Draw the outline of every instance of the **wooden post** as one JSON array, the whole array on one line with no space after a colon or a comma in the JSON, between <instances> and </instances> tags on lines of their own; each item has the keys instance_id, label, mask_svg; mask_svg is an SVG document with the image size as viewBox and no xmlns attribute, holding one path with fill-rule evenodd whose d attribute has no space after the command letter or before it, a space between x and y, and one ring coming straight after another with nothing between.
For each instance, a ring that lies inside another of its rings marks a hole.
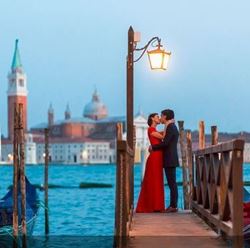
<instances>
[{"instance_id":1,"label":"wooden post","mask_svg":"<svg viewBox=\"0 0 250 248\"><path fill-rule=\"evenodd\" d=\"M126 152L127 147L124 147L124 143L127 144L126 141L118 141L117 148L117 168L116 195L116 230L115 228L116 237L115 244L116 242L116 247L125 247L126 243L126 239L128 234L128 225L127 227L128 219L128 196L126 188L127 184L127 173L128 164Z\"/></svg>"},{"instance_id":2,"label":"wooden post","mask_svg":"<svg viewBox=\"0 0 250 248\"><path fill-rule=\"evenodd\" d=\"M27 236L26 217L26 188L25 169L25 154L24 149L25 151L24 144L24 132L23 113L23 105L19 103L19 143L18 141L20 148L20 176L21 196L21 216L22 236L22 247L25 248L26 248L27 244L27 239L26 241Z\"/></svg>"},{"instance_id":3,"label":"wooden post","mask_svg":"<svg viewBox=\"0 0 250 248\"><path fill-rule=\"evenodd\" d=\"M45 234L48 235L49 233L49 221L48 204L48 174L49 156L49 129L47 128L46 127L44 131L45 135L45 165L44 186L45 190L44 194L45 210Z\"/></svg>"},{"instance_id":4,"label":"wooden post","mask_svg":"<svg viewBox=\"0 0 250 248\"><path fill-rule=\"evenodd\" d=\"M124 173L123 168L124 170L123 161L123 156L122 152L118 149L118 144L122 139L122 123L117 123L116 130L116 182L116 188L115 209L115 227L114 234L115 232L114 241L114 247L122 247L123 226L122 225L124 216L123 205L123 193L124 195L123 188Z\"/></svg>"},{"instance_id":5,"label":"wooden post","mask_svg":"<svg viewBox=\"0 0 250 248\"><path fill-rule=\"evenodd\" d=\"M205 125L204 121L200 121L199 124L199 149L204 149L205 147Z\"/></svg>"},{"instance_id":6,"label":"wooden post","mask_svg":"<svg viewBox=\"0 0 250 248\"><path fill-rule=\"evenodd\" d=\"M123 128L123 127L122 123L117 123L116 134L116 135L117 140L122 140Z\"/></svg>"},{"instance_id":7,"label":"wooden post","mask_svg":"<svg viewBox=\"0 0 250 248\"><path fill-rule=\"evenodd\" d=\"M244 221L243 212L243 204L238 204L243 202L243 170L242 166L243 162L243 154L244 148L242 148L242 150L233 150L232 159L232 169L233 173L232 182L233 186L234 194L232 194L233 201L232 214L232 219L233 243L233 247L237 248L240 247L244 247L243 244L243 226L244 228L243 219ZM244 143L243 146L244 147Z\"/></svg>"},{"instance_id":8,"label":"wooden post","mask_svg":"<svg viewBox=\"0 0 250 248\"><path fill-rule=\"evenodd\" d=\"M13 147L13 238L14 236L13 243L13 248L17 248L18 246L18 199L18 178L19 164L19 160L18 141L18 106L15 102L14 107L14 128Z\"/></svg>"},{"instance_id":9,"label":"wooden post","mask_svg":"<svg viewBox=\"0 0 250 248\"><path fill-rule=\"evenodd\" d=\"M187 130L186 133L187 151L187 165L189 173L189 203L191 208L191 203L193 196L194 192L193 175L193 163L192 146L192 137L191 130Z\"/></svg>"},{"instance_id":10,"label":"wooden post","mask_svg":"<svg viewBox=\"0 0 250 248\"><path fill-rule=\"evenodd\" d=\"M211 126L211 144L213 145L217 145L218 143L218 133L217 126Z\"/></svg>"},{"instance_id":11,"label":"wooden post","mask_svg":"<svg viewBox=\"0 0 250 248\"><path fill-rule=\"evenodd\" d=\"M131 183L130 181L131 185L131 204L130 209L131 207L131 211L133 214L134 204L134 166L135 160L136 144L136 127L134 124L133 129L133 149L132 147L133 151L133 157L131 157Z\"/></svg>"},{"instance_id":12,"label":"wooden post","mask_svg":"<svg viewBox=\"0 0 250 248\"><path fill-rule=\"evenodd\" d=\"M133 149L133 135L134 115L134 111L133 113L134 105L134 78L133 77L134 71L134 31L131 25L128 31L128 46L127 65L127 131L127 141L130 148Z\"/></svg>"},{"instance_id":13,"label":"wooden post","mask_svg":"<svg viewBox=\"0 0 250 248\"><path fill-rule=\"evenodd\" d=\"M189 207L189 202L188 185L188 177L187 172L188 174L187 161L187 157L185 143L185 136L184 125L184 121L178 121L178 122L180 137L179 142L180 140L180 145L182 161L182 166L183 182L183 186L184 204L184 209L188 209Z\"/></svg>"}]
</instances>

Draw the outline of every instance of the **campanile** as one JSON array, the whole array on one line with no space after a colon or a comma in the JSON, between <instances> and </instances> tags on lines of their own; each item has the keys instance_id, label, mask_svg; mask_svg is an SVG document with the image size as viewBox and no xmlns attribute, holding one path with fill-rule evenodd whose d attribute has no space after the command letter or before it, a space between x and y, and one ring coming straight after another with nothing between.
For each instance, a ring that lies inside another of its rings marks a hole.
<instances>
[{"instance_id":1,"label":"campanile","mask_svg":"<svg viewBox=\"0 0 250 248\"><path fill-rule=\"evenodd\" d=\"M12 140L13 139L14 117L14 103L18 103L16 104L22 103L23 105L23 115L24 127L24 131L27 131L27 97L28 93L27 88L27 79L22 66L21 59L18 46L18 40L16 40L15 43L15 48L13 57L12 61L11 70L9 74L8 75L8 88L7 92L8 100L8 138Z\"/></svg>"}]
</instances>

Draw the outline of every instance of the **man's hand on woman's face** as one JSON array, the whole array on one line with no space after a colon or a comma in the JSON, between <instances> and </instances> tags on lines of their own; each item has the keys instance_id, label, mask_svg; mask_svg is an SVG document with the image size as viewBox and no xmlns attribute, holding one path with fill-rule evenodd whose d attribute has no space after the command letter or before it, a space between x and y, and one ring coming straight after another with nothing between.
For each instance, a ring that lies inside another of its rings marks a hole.
<instances>
[{"instance_id":1,"label":"man's hand on woman's face","mask_svg":"<svg viewBox=\"0 0 250 248\"><path fill-rule=\"evenodd\" d=\"M174 119L170 119L172 120L168 120L166 123L166 127L167 126L172 123L175 123L175 120Z\"/></svg>"}]
</instances>

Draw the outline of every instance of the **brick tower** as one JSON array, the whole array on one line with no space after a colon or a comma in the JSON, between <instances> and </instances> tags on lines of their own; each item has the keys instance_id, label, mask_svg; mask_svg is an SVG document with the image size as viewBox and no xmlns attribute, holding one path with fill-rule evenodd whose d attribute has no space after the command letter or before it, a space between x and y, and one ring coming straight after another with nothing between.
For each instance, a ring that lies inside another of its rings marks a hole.
<instances>
[{"instance_id":1,"label":"brick tower","mask_svg":"<svg viewBox=\"0 0 250 248\"><path fill-rule=\"evenodd\" d=\"M22 103L23 105L23 112L24 130L27 131L27 97L28 93L27 88L27 80L23 68L18 47L18 40L16 40L15 43L15 47L14 54L12 62L10 74L9 72L8 77L8 88L7 92L8 98L8 138L12 140L13 139L14 117L14 103L18 103L16 104Z\"/></svg>"}]
</instances>

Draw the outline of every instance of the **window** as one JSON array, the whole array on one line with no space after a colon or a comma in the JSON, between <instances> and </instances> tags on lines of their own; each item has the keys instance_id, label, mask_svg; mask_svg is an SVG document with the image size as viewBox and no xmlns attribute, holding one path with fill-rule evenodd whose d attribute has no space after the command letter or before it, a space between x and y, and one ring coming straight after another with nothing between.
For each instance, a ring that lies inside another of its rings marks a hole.
<instances>
[{"instance_id":1,"label":"window","mask_svg":"<svg viewBox=\"0 0 250 248\"><path fill-rule=\"evenodd\" d=\"M23 87L24 85L24 80L23 79L19 79L19 86Z\"/></svg>"}]
</instances>

